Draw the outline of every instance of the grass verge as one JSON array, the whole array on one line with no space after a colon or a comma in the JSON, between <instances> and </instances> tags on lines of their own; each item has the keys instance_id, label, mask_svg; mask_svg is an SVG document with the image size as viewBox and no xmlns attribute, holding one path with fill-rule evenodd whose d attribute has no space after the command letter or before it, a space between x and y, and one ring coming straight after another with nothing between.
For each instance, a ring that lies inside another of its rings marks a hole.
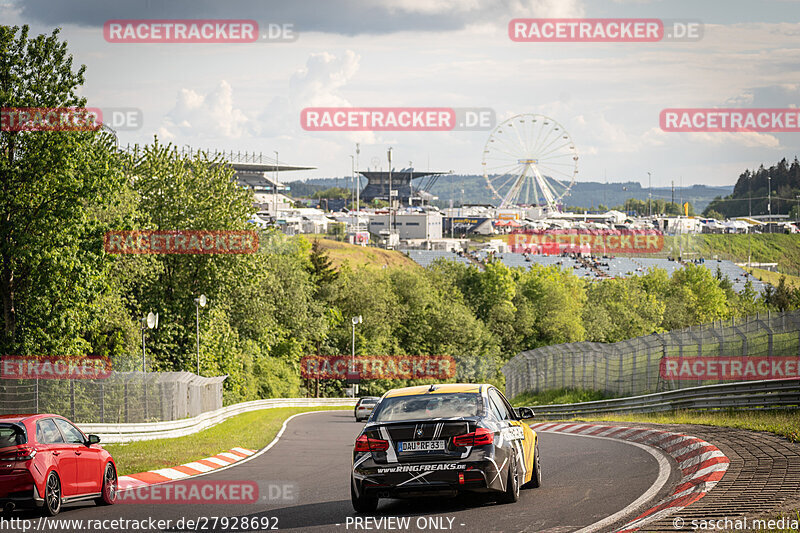
<instances>
[{"instance_id":1,"label":"grass verge","mask_svg":"<svg viewBox=\"0 0 800 533\"><path fill-rule=\"evenodd\" d=\"M769 432L786 438L792 442L800 442L800 411L731 411L700 412L692 411L678 411L662 413L642 414L616 414L594 415L590 417L591 421L635 422L665 424L687 424L717 426ZM569 421L588 421L581 418L576 418Z\"/></svg>"},{"instance_id":2,"label":"grass verge","mask_svg":"<svg viewBox=\"0 0 800 533\"><path fill-rule=\"evenodd\" d=\"M319 239L322 248L326 253L335 267L339 268L347 262L351 267L366 266L381 268L386 267L421 268L418 264L401 252L373 247L363 247L359 245L353 245L328 239Z\"/></svg>"},{"instance_id":3,"label":"grass verge","mask_svg":"<svg viewBox=\"0 0 800 533\"><path fill-rule=\"evenodd\" d=\"M126 444L108 444L103 447L112 454L116 463L119 475L124 475L174 466L212 456L235 447L241 447L257 450L262 448L272 441L287 418L298 413L323 410L352 410L352 407L316 407L296 408L292 407L267 409L240 414L206 430L184 437L135 442Z\"/></svg>"},{"instance_id":4,"label":"grass verge","mask_svg":"<svg viewBox=\"0 0 800 533\"><path fill-rule=\"evenodd\" d=\"M756 268L744 268L759 280L770 284L774 286L777 286L781 277L785 276L787 286L795 288L800 288L800 276L796 276L774 272Z\"/></svg>"},{"instance_id":5,"label":"grass verge","mask_svg":"<svg viewBox=\"0 0 800 533\"><path fill-rule=\"evenodd\" d=\"M576 403L608 399L615 397L600 391L573 389L562 389L550 390L537 393L527 392L522 393L511 399L512 406L516 407L523 406L548 405Z\"/></svg>"}]
</instances>

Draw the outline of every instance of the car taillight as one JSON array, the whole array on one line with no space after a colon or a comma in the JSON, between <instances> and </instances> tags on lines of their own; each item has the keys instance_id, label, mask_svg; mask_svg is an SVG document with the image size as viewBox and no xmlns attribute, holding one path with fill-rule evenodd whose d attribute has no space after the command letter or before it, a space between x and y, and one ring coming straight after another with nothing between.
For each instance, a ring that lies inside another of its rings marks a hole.
<instances>
[{"instance_id":1,"label":"car taillight","mask_svg":"<svg viewBox=\"0 0 800 533\"><path fill-rule=\"evenodd\" d=\"M362 435L356 439L355 446L355 451L360 452L365 452L369 451L373 452L380 451L386 451L389 447L388 441L379 439L373 439L366 436L368 435Z\"/></svg>"},{"instance_id":2,"label":"car taillight","mask_svg":"<svg viewBox=\"0 0 800 533\"><path fill-rule=\"evenodd\" d=\"M366 408L362 406L361 406L357 408L359 409L357 410L363 410Z\"/></svg>"},{"instance_id":3,"label":"car taillight","mask_svg":"<svg viewBox=\"0 0 800 533\"><path fill-rule=\"evenodd\" d=\"M453 445L458 447L479 446L493 443L494 435L492 431L486 428L479 427L473 432L453 437Z\"/></svg>"},{"instance_id":4,"label":"car taillight","mask_svg":"<svg viewBox=\"0 0 800 533\"><path fill-rule=\"evenodd\" d=\"M26 461L34 458L37 453L35 449L26 447L14 450L8 453L3 453L0 457L0 461Z\"/></svg>"}]
</instances>

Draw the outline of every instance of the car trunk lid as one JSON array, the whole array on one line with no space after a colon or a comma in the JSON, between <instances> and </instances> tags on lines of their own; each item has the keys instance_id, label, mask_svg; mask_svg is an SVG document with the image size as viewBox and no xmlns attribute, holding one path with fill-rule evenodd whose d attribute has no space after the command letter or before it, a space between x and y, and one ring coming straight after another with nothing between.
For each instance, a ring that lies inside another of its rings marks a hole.
<instances>
[{"instance_id":1,"label":"car trunk lid","mask_svg":"<svg viewBox=\"0 0 800 533\"><path fill-rule=\"evenodd\" d=\"M468 448L455 446L452 441L454 437L474 431L477 425L477 419L471 418L447 419L412 421L391 422L372 424L364 430L370 439L388 441L388 448L384 451L372 451L372 456L376 463L411 463L454 460L463 457Z\"/></svg>"}]
</instances>

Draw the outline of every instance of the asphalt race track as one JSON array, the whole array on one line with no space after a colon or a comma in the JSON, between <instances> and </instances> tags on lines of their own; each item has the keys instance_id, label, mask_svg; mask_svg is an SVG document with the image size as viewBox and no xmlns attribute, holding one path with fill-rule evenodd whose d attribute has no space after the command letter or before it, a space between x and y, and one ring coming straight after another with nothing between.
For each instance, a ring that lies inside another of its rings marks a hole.
<instances>
[{"instance_id":1,"label":"asphalt race track","mask_svg":"<svg viewBox=\"0 0 800 533\"><path fill-rule=\"evenodd\" d=\"M107 508L84 503L65 505L57 520L102 520L115 518L169 520L174 524L180 519L195 520L201 517L272 517L270 523L282 531L306 531L333 532L385 530L479 532L575 531L625 508L651 487L658 475L658 463L647 451L621 442L555 434L540 434L540 449L542 456L543 486L537 489L522 490L519 503L507 505L461 499L382 500L374 518L396 517L409 519L407 530L393 522L390 528L379 528L374 521L354 523L349 491L350 457L354 441L361 427L347 410L302 415L292 420L278 443L269 451L246 462L193 480L251 480L259 483L268 499L267 484L289 487L290 492L273 495L275 501L250 504L225 505L163 504L158 505L118 504ZM105 531L92 528L59 527L49 518L43 531ZM38 521L38 515L18 513L14 516ZM184 531L190 528L173 525L166 531ZM252 529L232 528L232 520L225 531L247 531ZM213 530L207 523L204 530Z\"/></svg>"}]
</instances>

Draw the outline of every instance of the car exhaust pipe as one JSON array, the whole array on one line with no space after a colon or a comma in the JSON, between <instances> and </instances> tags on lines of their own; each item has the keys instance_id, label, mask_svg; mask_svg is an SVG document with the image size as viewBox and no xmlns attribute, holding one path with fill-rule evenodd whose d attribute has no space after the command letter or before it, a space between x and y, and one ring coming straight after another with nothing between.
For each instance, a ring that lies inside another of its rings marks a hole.
<instances>
[{"instance_id":1,"label":"car exhaust pipe","mask_svg":"<svg viewBox=\"0 0 800 533\"><path fill-rule=\"evenodd\" d=\"M9 515L13 512L16 507L15 503L11 502L7 502L3 508L3 512L5 515Z\"/></svg>"}]
</instances>

